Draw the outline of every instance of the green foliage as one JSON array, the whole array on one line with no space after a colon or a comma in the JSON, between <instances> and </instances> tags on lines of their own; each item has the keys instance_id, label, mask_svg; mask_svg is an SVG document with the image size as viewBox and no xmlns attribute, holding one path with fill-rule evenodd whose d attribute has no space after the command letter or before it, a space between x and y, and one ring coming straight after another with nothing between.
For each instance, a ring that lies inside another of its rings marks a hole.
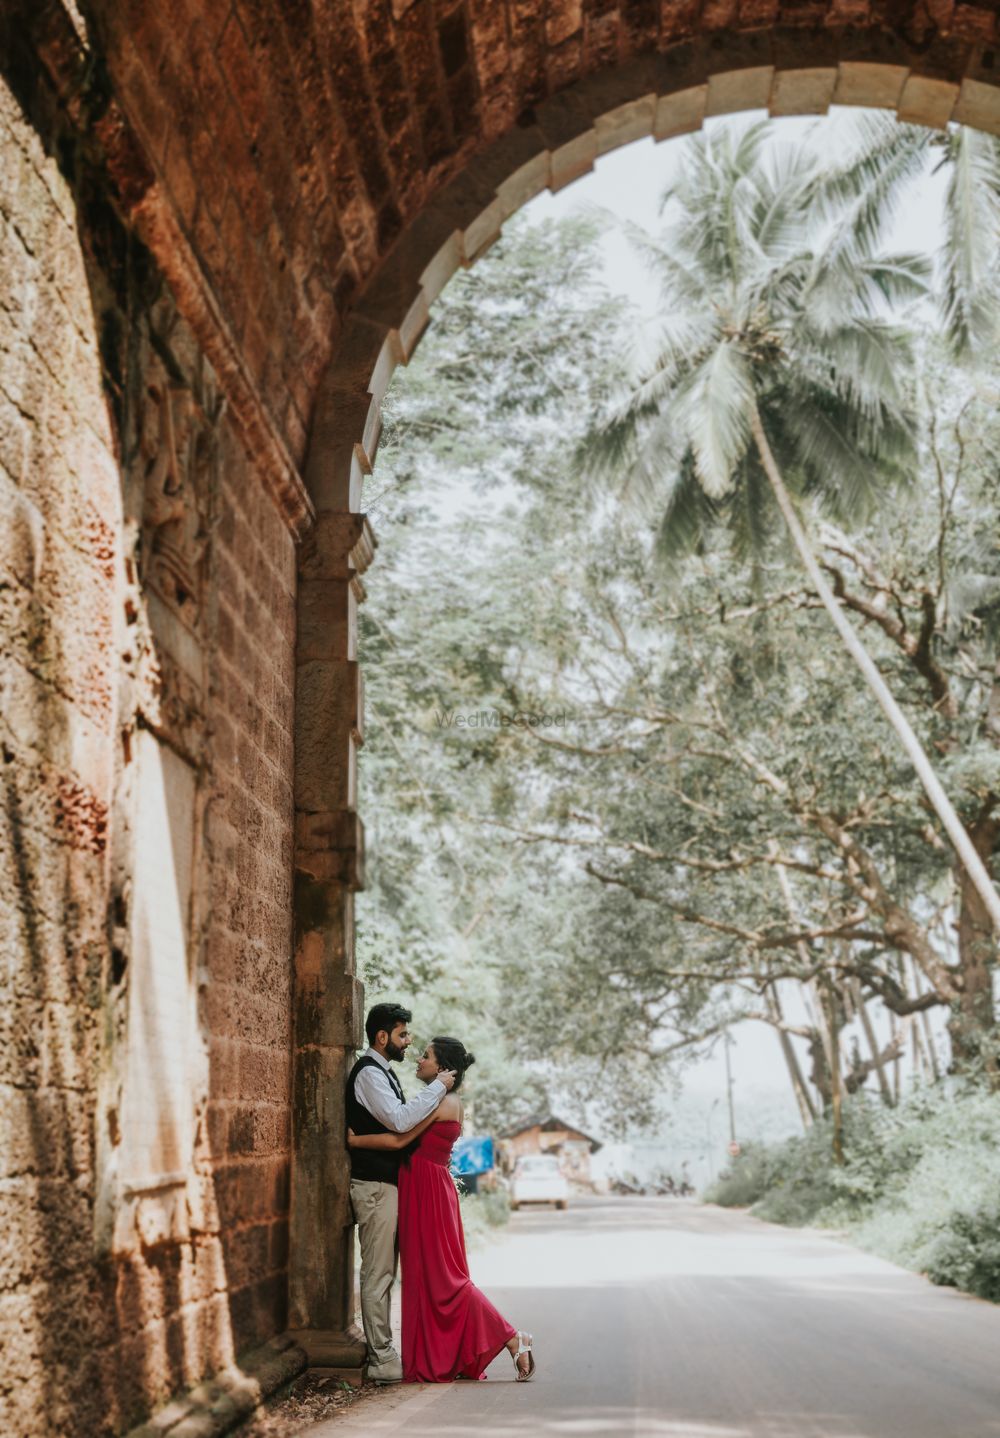
<instances>
[{"instance_id":1,"label":"green foliage","mask_svg":"<svg viewBox=\"0 0 1000 1438\"><path fill-rule=\"evenodd\" d=\"M752 1141L744 1144L739 1155L732 1159L722 1173L703 1195L705 1201L727 1207L750 1207L766 1194L773 1180L774 1168L771 1148L762 1142Z\"/></svg>"},{"instance_id":2,"label":"green foliage","mask_svg":"<svg viewBox=\"0 0 1000 1438\"><path fill-rule=\"evenodd\" d=\"M505 1226L510 1220L510 1205L507 1190L499 1188L475 1194L466 1193L459 1184L460 1211L468 1247L477 1247L488 1241L495 1231Z\"/></svg>"},{"instance_id":3,"label":"green foliage","mask_svg":"<svg viewBox=\"0 0 1000 1438\"><path fill-rule=\"evenodd\" d=\"M753 1214L778 1223L827 1225L847 1230L860 1245L926 1275L932 1280L1000 1302L1000 1094L971 1084L945 1083L919 1092L897 1109L881 1108L860 1095L845 1106L845 1165L833 1163L829 1119L818 1124L806 1135L775 1146L747 1145L705 1197L725 1206L751 1206Z\"/></svg>"},{"instance_id":4,"label":"green foliage","mask_svg":"<svg viewBox=\"0 0 1000 1438\"><path fill-rule=\"evenodd\" d=\"M946 1226L928 1245L925 1263L927 1276L935 1283L953 1286L994 1302L1000 1302L1000 1197L994 1192L984 1196L976 1206L965 1207L950 1214Z\"/></svg>"},{"instance_id":5,"label":"green foliage","mask_svg":"<svg viewBox=\"0 0 1000 1438\"><path fill-rule=\"evenodd\" d=\"M770 181L703 196L687 240L726 273L720 304L740 266L754 303L737 306L742 348L721 331L715 294L702 315L675 301L701 293L697 272L679 273L679 250L648 242L665 287L666 360L608 442L615 473L640 430L652 447L623 479L657 503L637 520L610 491L580 481L591 417L608 412L636 326L626 306L602 288L595 224L511 225L484 260L448 285L417 353L388 395L384 438L364 499L381 544L360 621L368 719L359 778L368 842L368 891L357 898L359 967L371 1001L388 996L412 1003L418 1039L454 1032L478 1053L467 1087L479 1129L494 1129L545 1107L555 1085L581 1108L598 1096L609 1133L642 1124L663 1084L743 1015L773 1021L763 1004L769 985L820 971L833 988L856 978L869 1005L907 1001L912 980L900 978L900 942L919 949L917 986L945 1006L963 961L954 937L960 901L951 858L873 703L833 642L804 579L773 542L776 513L738 413L725 409L720 426L654 427L662 399L708 334L716 355L679 387L741 397L740 370L750 365L762 414L788 464L802 502L821 497L817 466L837 479L815 535L821 560L971 828L998 792L995 670L1000 629L1000 555L994 539L1000 465L1000 414L990 376L957 371L933 335L910 337L867 326L914 291L921 265L890 266L872 250L884 217L858 203L837 235L816 235L805 266L793 180L814 182L788 155ZM914 442L905 493L889 446L860 468L843 449L837 413L853 410L855 439L892 410ZM785 1185L789 1209L863 1202L841 1174L831 1198L809 1150L800 1187ZM442 715L564 714L560 726L444 723ZM794 939L774 855L787 867L806 950ZM748 167L761 136L721 153L720 175ZM700 483L739 453L737 483L713 496ZM881 171L887 193L922 159L909 149ZM842 283L855 286L851 327L839 326L833 299ZM831 409L811 381L818 364L824 386L839 374ZM673 558L668 584L654 561L659 548ZM779 324L776 350L757 303ZM713 158L698 141L691 174ZM875 511L860 503L865 486L881 498ZM856 1143L850 1182L864 1180Z\"/></svg>"}]
</instances>

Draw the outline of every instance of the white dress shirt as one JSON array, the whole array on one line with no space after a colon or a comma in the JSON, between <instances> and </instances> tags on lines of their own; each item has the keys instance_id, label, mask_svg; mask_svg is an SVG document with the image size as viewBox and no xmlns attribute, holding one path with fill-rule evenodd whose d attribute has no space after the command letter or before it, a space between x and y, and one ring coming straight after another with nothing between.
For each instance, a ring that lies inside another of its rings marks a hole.
<instances>
[{"instance_id":1,"label":"white dress shirt","mask_svg":"<svg viewBox=\"0 0 1000 1438\"><path fill-rule=\"evenodd\" d=\"M367 1065L358 1073L354 1087L355 1097L372 1115L390 1130L399 1133L408 1131L437 1108L447 1090L444 1084L438 1079L433 1080L422 1092L405 1102L398 1097L389 1080L389 1061L369 1046L364 1056L375 1059L375 1065Z\"/></svg>"}]
</instances>

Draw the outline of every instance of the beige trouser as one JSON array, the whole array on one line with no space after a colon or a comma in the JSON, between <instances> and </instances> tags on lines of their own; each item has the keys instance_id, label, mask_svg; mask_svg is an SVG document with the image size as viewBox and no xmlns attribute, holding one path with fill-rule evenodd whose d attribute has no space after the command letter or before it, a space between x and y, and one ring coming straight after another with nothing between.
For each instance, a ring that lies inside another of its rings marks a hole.
<instances>
[{"instance_id":1,"label":"beige trouser","mask_svg":"<svg viewBox=\"0 0 1000 1438\"><path fill-rule=\"evenodd\" d=\"M368 1353L368 1377L380 1381L400 1381L402 1376L401 1360L392 1342L390 1311L392 1286L396 1271L398 1252L397 1238L398 1192L394 1184L353 1178L349 1187L355 1220L358 1226L361 1255L360 1287L362 1320Z\"/></svg>"}]
</instances>

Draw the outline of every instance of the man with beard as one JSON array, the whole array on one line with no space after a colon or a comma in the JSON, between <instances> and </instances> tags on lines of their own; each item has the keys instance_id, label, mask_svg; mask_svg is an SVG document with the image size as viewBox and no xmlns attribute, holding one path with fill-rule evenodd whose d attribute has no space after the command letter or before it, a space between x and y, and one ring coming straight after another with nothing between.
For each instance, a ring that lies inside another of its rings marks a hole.
<instances>
[{"instance_id":1,"label":"man with beard","mask_svg":"<svg viewBox=\"0 0 1000 1438\"><path fill-rule=\"evenodd\" d=\"M392 1285L397 1267L398 1169L406 1150L351 1149L351 1203L359 1234L361 1254L360 1288L362 1319L367 1348L368 1377L381 1385L402 1381L401 1359L392 1342L390 1314ZM413 1014L397 1003L376 1004L367 1015L365 1032L370 1046L351 1069L346 1088L346 1125L357 1134L404 1133L432 1114L455 1082L455 1072L445 1071L408 1102L389 1062L400 1062L412 1040L408 1027Z\"/></svg>"}]
</instances>

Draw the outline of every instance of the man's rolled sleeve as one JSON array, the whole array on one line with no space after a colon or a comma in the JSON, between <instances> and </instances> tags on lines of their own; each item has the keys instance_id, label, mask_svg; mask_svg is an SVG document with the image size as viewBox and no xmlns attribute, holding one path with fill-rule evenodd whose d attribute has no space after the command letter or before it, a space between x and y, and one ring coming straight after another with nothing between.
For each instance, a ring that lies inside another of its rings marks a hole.
<instances>
[{"instance_id":1,"label":"man's rolled sleeve","mask_svg":"<svg viewBox=\"0 0 1000 1438\"><path fill-rule=\"evenodd\" d=\"M447 1091L441 1080L435 1079L423 1091L404 1103L400 1102L391 1085L388 1076L380 1066L373 1064L362 1069L355 1081L355 1096L377 1120L396 1133L407 1132L436 1109Z\"/></svg>"}]
</instances>

